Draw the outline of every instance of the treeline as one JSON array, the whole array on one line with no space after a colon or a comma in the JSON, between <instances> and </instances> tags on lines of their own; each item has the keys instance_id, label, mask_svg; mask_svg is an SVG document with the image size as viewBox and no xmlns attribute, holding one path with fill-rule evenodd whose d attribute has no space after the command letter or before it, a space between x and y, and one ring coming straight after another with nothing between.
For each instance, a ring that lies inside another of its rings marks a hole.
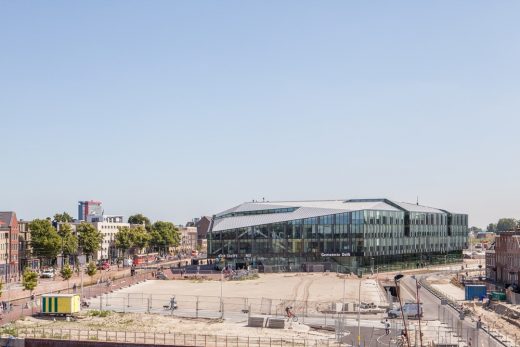
<instances>
[{"instance_id":1,"label":"treeline","mask_svg":"<svg viewBox=\"0 0 520 347\"><path fill-rule=\"evenodd\" d=\"M60 253L66 258L81 255L86 255L88 259L92 259L93 255L102 248L103 234L90 223L82 222L77 226L74 234L72 225L73 219L68 213L55 214L54 219L36 219L29 223L29 228L31 236L31 244L33 256L42 260L54 261ZM141 214L136 214L128 218L129 227L120 227L116 234L113 246L125 255L131 254L145 250L166 253L169 247L177 247L180 242L180 233L176 226L170 222L158 221L152 224L149 219Z\"/></svg>"},{"instance_id":2,"label":"treeline","mask_svg":"<svg viewBox=\"0 0 520 347\"><path fill-rule=\"evenodd\" d=\"M520 227L519 226L519 220L512 218L502 218L496 223L491 223L487 226L486 231L489 232L512 231L515 230Z\"/></svg>"}]
</instances>

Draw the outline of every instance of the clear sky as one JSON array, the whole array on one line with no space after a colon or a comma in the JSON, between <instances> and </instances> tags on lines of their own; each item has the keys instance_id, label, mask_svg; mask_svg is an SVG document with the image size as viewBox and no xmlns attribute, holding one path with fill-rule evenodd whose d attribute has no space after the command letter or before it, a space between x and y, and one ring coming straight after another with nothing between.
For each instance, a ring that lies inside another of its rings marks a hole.
<instances>
[{"instance_id":1,"label":"clear sky","mask_svg":"<svg viewBox=\"0 0 520 347\"><path fill-rule=\"evenodd\" d=\"M502 217L520 217L520 21L520 2L514 1L131 1L0 1L0 85L1 177L0 210L15 210L20 218L29 219L66 211L77 216L77 200L96 199L103 201L106 213L127 215L141 211L154 220L160 219L183 223L196 216L212 214L252 199L280 200L386 197L421 204L469 213L471 225L483 226Z\"/></svg>"}]
</instances>

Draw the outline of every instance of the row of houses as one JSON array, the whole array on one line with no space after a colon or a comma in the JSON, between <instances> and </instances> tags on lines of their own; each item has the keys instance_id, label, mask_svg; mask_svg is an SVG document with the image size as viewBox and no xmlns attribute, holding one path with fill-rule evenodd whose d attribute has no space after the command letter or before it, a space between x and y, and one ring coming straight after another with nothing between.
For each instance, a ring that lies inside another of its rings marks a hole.
<instances>
[{"instance_id":1,"label":"row of houses","mask_svg":"<svg viewBox=\"0 0 520 347\"><path fill-rule=\"evenodd\" d=\"M520 230L514 231L498 232L495 237L495 241L486 252L486 277L494 282L505 286L514 285L520 287Z\"/></svg>"},{"instance_id":2,"label":"row of houses","mask_svg":"<svg viewBox=\"0 0 520 347\"><path fill-rule=\"evenodd\" d=\"M21 272L27 267L35 269L40 266L39 260L32 256L30 221L19 220L15 212L0 212L0 277L7 282L19 279ZM93 257L97 260L103 259L112 260L121 255L115 244L115 236L121 227L134 227L135 225L129 223L120 215L106 215L100 207L101 202L91 202L80 202L78 218L69 224L75 233L77 226L84 222L90 223L102 234L103 238L100 249ZM179 245L168 250L170 254L190 254L195 250L205 251L207 246L206 241L206 234L212 218L204 216L205 217L197 218L183 226L178 226L180 234L180 241ZM58 231L64 223L54 222L54 225Z\"/></svg>"}]
</instances>

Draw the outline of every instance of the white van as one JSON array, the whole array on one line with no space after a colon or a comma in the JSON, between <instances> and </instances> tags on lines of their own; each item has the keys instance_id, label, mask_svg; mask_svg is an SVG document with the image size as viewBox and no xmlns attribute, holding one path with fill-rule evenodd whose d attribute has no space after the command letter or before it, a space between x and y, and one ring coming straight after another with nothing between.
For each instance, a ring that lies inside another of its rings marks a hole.
<instances>
[{"instance_id":1,"label":"white van","mask_svg":"<svg viewBox=\"0 0 520 347\"><path fill-rule=\"evenodd\" d=\"M407 318L418 318L423 316L423 310L422 303L419 304L415 303L405 303L403 306L403 311ZM401 310L400 308L396 308L389 311L388 312L388 317L391 318L396 318L401 316Z\"/></svg>"}]
</instances>

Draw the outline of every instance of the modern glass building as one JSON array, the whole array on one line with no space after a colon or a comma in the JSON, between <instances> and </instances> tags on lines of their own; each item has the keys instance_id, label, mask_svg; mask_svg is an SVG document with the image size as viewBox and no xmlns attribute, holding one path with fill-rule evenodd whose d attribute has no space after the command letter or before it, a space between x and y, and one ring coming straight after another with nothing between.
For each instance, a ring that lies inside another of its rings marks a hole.
<instances>
[{"instance_id":1,"label":"modern glass building","mask_svg":"<svg viewBox=\"0 0 520 347\"><path fill-rule=\"evenodd\" d=\"M442 263L462 259L462 250L467 246L468 230L468 219L466 214L453 213L445 210L407 203L396 202L386 199L352 199L348 200L244 203L214 216L208 232L208 255L239 267L247 265L273 270L298 271L320 264L325 269L336 270L337 266L345 271L370 270L416 267L428 264Z\"/></svg>"}]
</instances>

